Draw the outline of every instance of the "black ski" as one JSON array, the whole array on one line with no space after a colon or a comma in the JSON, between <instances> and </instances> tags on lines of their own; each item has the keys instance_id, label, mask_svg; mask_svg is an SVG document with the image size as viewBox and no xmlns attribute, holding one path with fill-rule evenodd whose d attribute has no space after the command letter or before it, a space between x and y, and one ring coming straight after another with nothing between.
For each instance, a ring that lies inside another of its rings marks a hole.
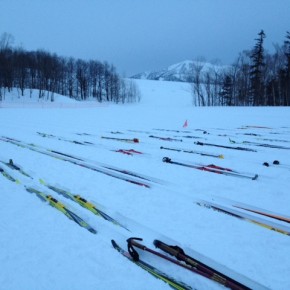
<instances>
[{"instance_id":1,"label":"black ski","mask_svg":"<svg viewBox=\"0 0 290 290\"><path fill-rule=\"evenodd\" d=\"M16 183L16 184L20 184L20 181L16 179L12 176L4 169L1 167L0 168L0 173L6 178L10 181Z\"/></svg>"},{"instance_id":2,"label":"black ski","mask_svg":"<svg viewBox=\"0 0 290 290\"><path fill-rule=\"evenodd\" d=\"M102 139L114 140L123 142L132 143L139 143L139 139L137 138L130 139L122 138L116 138L104 136L101 136Z\"/></svg>"},{"instance_id":3,"label":"black ski","mask_svg":"<svg viewBox=\"0 0 290 290\"><path fill-rule=\"evenodd\" d=\"M154 138L157 139L164 141L174 141L181 142L184 140L180 139L177 139L169 137L163 137L151 135L149 135L150 138Z\"/></svg>"},{"instance_id":4,"label":"black ski","mask_svg":"<svg viewBox=\"0 0 290 290\"><path fill-rule=\"evenodd\" d=\"M162 160L163 162L173 164L182 166L196 169L215 173L225 175L236 177L245 178L255 180L258 178L258 174L252 175L250 175L238 172L231 169L218 166L213 164L209 165L205 165L189 164L173 161L169 158L168 157L164 157Z\"/></svg>"},{"instance_id":5,"label":"black ski","mask_svg":"<svg viewBox=\"0 0 290 290\"><path fill-rule=\"evenodd\" d=\"M248 148L242 147L236 147L221 145L209 143L207 143L196 141L198 142L194 142L194 144L202 146L210 146L222 148L229 149L238 150L254 152L258 152L256 150Z\"/></svg>"},{"instance_id":6,"label":"black ski","mask_svg":"<svg viewBox=\"0 0 290 290\"><path fill-rule=\"evenodd\" d=\"M193 150L182 149L174 148L170 148L161 146L160 149L168 150L172 151L188 153L202 155L200 156L205 156L219 158L223 159L224 157L223 155L219 154L220 155L216 154L213 154L201 152Z\"/></svg>"},{"instance_id":7,"label":"black ski","mask_svg":"<svg viewBox=\"0 0 290 290\"><path fill-rule=\"evenodd\" d=\"M13 160L11 159L9 159L9 162L0 161L1 163L5 164L5 165L13 170L15 170L19 172L23 175L32 179L32 178L29 174L22 170L23 169L18 166L19 165L14 164Z\"/></svg>"},{"instance_id":8,"label":"black ski","mask_svg":"<svg viewBox=\"0 0 290 290\"><path fill-rule=\"evenodd\" d=\"M249 141L245 141L239 142L239 143L229 138L230 143L235 144L242 144L258 146L263 147L278 149L285 149L289 150L290 148L290 147L283 146L270 144L264 143L253 142Z\"/></svg>"}]
</instances>

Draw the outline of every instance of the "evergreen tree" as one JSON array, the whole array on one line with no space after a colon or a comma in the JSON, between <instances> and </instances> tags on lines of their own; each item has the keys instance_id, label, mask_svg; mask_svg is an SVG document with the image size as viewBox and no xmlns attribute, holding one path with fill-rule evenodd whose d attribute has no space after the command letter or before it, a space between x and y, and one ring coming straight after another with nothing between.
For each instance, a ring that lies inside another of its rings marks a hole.
<instances>
[{"instance_id":1,"label":"evergreen tree","mask_svg":"<svg viewBox=\"0 0 290 290\"><path fill-rule=\"evenodd\" d=\"M233 84L231 76L227 74L224 79L223 82L222 88L220 94L221 99L221 103L222 105L231 106L233 105Z\"/></svg>"},{"instance_id":2,"label":"evergreen tree","mask_svg":"<svg viewBox=\"0 0 290 290\"><path fill-rule=\"evenodd\" d=\"M285 87L284 100L284 104L282 105L290 105L290 32L288 31L287 31L285 43L285 51L286 61L285 78L284 83Z\"/></svg>"},{"instance_id":3,"label":"evergreen tree","mask_svg":"<svg viewBox=\"0 0 290 290\"><path fill-rule=\"evenodd\" d=\"M257 42L252 52L250 57L252 62L251 67L250 75L251 85L251 99L252 105L256 106L265 104L264 103L264 85L263 80L264 58L264 49L263 45L264 39L266 36L263 30L262 29L258 35L259 36L256 40Z\"/></svg>"}]
</instances>

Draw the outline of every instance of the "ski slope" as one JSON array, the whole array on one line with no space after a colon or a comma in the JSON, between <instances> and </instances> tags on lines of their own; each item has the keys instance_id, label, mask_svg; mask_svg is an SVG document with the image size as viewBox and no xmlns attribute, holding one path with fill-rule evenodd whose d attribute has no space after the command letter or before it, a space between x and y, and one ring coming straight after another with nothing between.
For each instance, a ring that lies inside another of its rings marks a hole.
<instances>
[{"instance_id":1,"label":"ski slope","mask_svg":"<svg viewBox=\"0 0 290 290\"><path fill-rule=\"evenodd\" d=\"M154 238L181 247L189 254L248 285L256 285L257 289L290 289L289 268L290 236L247 220L252 219L290 232L290 223L244 210L237 207L248 207L288 218L290 214L289 178L290 174L290 150L273 146L290 147L290 108L282 107L208 107L193 107L189 85L182 83L136 80L142 95L141 103L136 104L116 105L112 104L87 106L57 95L54 103L38 102L28 97L29 102L18 101L16 90L7 96L0 108L0 161L8 162L11 158L30 178L0 162L0 166L18 181L12 182L0 174L0 267L0 290L37 289L49 290L108 289L169 289L168 285L135 265L118 253L111 245L112 238L126 250L126 240L131 237L143 238L142 244L158 251L153 244ZM152 255L137 249L141 258L195 289L224 289L220 284L190 272ZM96 230L96 235L82 227L58 210L25 189L31 187L52 196ZM184 164L214 165L252 175L258 174L258 180L235 177L162 162L163 156ZM124 226L117 225L89 211L73 200L59 194L40 183L39 178L48 184L84 198ZM243 219L196 204L202 200L248 217ZM250 148L256 152L193 144L197 141L217 145ZM119 178L124 177L148 184L148 188ZM128 139L138 138L139 142L126 142L101 137ZM242 143L244 141L273 145L268 147ZM121 149L141 152L130 155L117 151ZM191 153L162 149L160 147L199 152ZM136 173L139 177L124 174L124 170ZM223 159L199 154L223 155ZM18 142L7 142L7 138L12 138ZM273 165L273 160L278 160L281 164ZM263 166L263 162L269 162L269 167ZM189 126L183 128L186 119ZM115 173L115 177L103 172Z\"/></svg>"}]
</instances>

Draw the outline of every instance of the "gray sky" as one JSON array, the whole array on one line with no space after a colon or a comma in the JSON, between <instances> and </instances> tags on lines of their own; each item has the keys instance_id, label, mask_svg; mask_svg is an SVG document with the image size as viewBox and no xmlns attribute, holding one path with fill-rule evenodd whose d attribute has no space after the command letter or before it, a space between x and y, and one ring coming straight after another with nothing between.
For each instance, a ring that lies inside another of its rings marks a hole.
<instances>
[{"instance_id":1,"label":"gray sky","mask_svg":"<svg viewBox=\"0 0 290 290\"><path fill-rule=\"evenodd\" d=\"M14 36L14 45L20 45L27 50L44 49L62 56L103 61L107 61L115 65L119 73L126 76L147 70L156 70L184 60L193 59L201 56L210 61L218 58L224 64L231 64L242 50L253 48L258 33L262 29L266 32L265 48L273 52L273 44L282 44L285 38L286 30L290 31L290 0L0 0L0 34L7 32Z\"/></svg>"}]
</instances>

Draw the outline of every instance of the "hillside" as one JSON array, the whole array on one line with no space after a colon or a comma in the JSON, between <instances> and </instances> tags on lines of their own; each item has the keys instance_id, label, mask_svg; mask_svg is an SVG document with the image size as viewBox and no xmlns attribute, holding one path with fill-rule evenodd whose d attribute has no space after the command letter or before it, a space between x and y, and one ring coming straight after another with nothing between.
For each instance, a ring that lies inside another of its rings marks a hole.
<instances>
[{"instance_id":1,"label":"hillside","mask_svg":"<svg viewBox=\"0 0 290 290\"><path fill-rule=\"evenodd\" d=\"M111 245L112 238L126 250L126 240L131 237L143 238L142 244L161 253L153 244L153 240L157 239L183 248L187 254L226 274L252 289L290 289L288 254L290 250L289 235L290 231L289 222L278 220L277 216L289 219L290 201L288 190L290 171L290 138L289 107L192 107L189 84L179 82L159 82L147 80L136 80L142 95L141 103L131 104L82 107L81 103L56 95L54 107L50 107L50 102L34 102L28 105L22 101L18 103L15 90L0 106L0 168L4 170L0 176L1 231L0 240L0 290L37 289L49 290L110 289L132 290L139 289L170 289L167 284L149 274L118 253ZM137 249L140 258L194 289L226 289L220 284L184 269L142 250ZM106 215L96 214L79 204L79 196L85 199ZM70 219L64 214L62 205L80 218ZM28 175L14 170L6 164L11 160ZM163 162L164 157L189 166ZM248 211L241 207L269 214L268 216ZM231 212L226 214L221 210L215 210L215 206ZM280 164L274 165L273 160L278 160ZM16 180L9 180L8 174ZM14 102L14 107L6 105ZM187 128L183 126L187 119ZM262 166L267 161L269 166ZM54 204L52 198L59 202Z\"/></svg>"}]
</instances>

